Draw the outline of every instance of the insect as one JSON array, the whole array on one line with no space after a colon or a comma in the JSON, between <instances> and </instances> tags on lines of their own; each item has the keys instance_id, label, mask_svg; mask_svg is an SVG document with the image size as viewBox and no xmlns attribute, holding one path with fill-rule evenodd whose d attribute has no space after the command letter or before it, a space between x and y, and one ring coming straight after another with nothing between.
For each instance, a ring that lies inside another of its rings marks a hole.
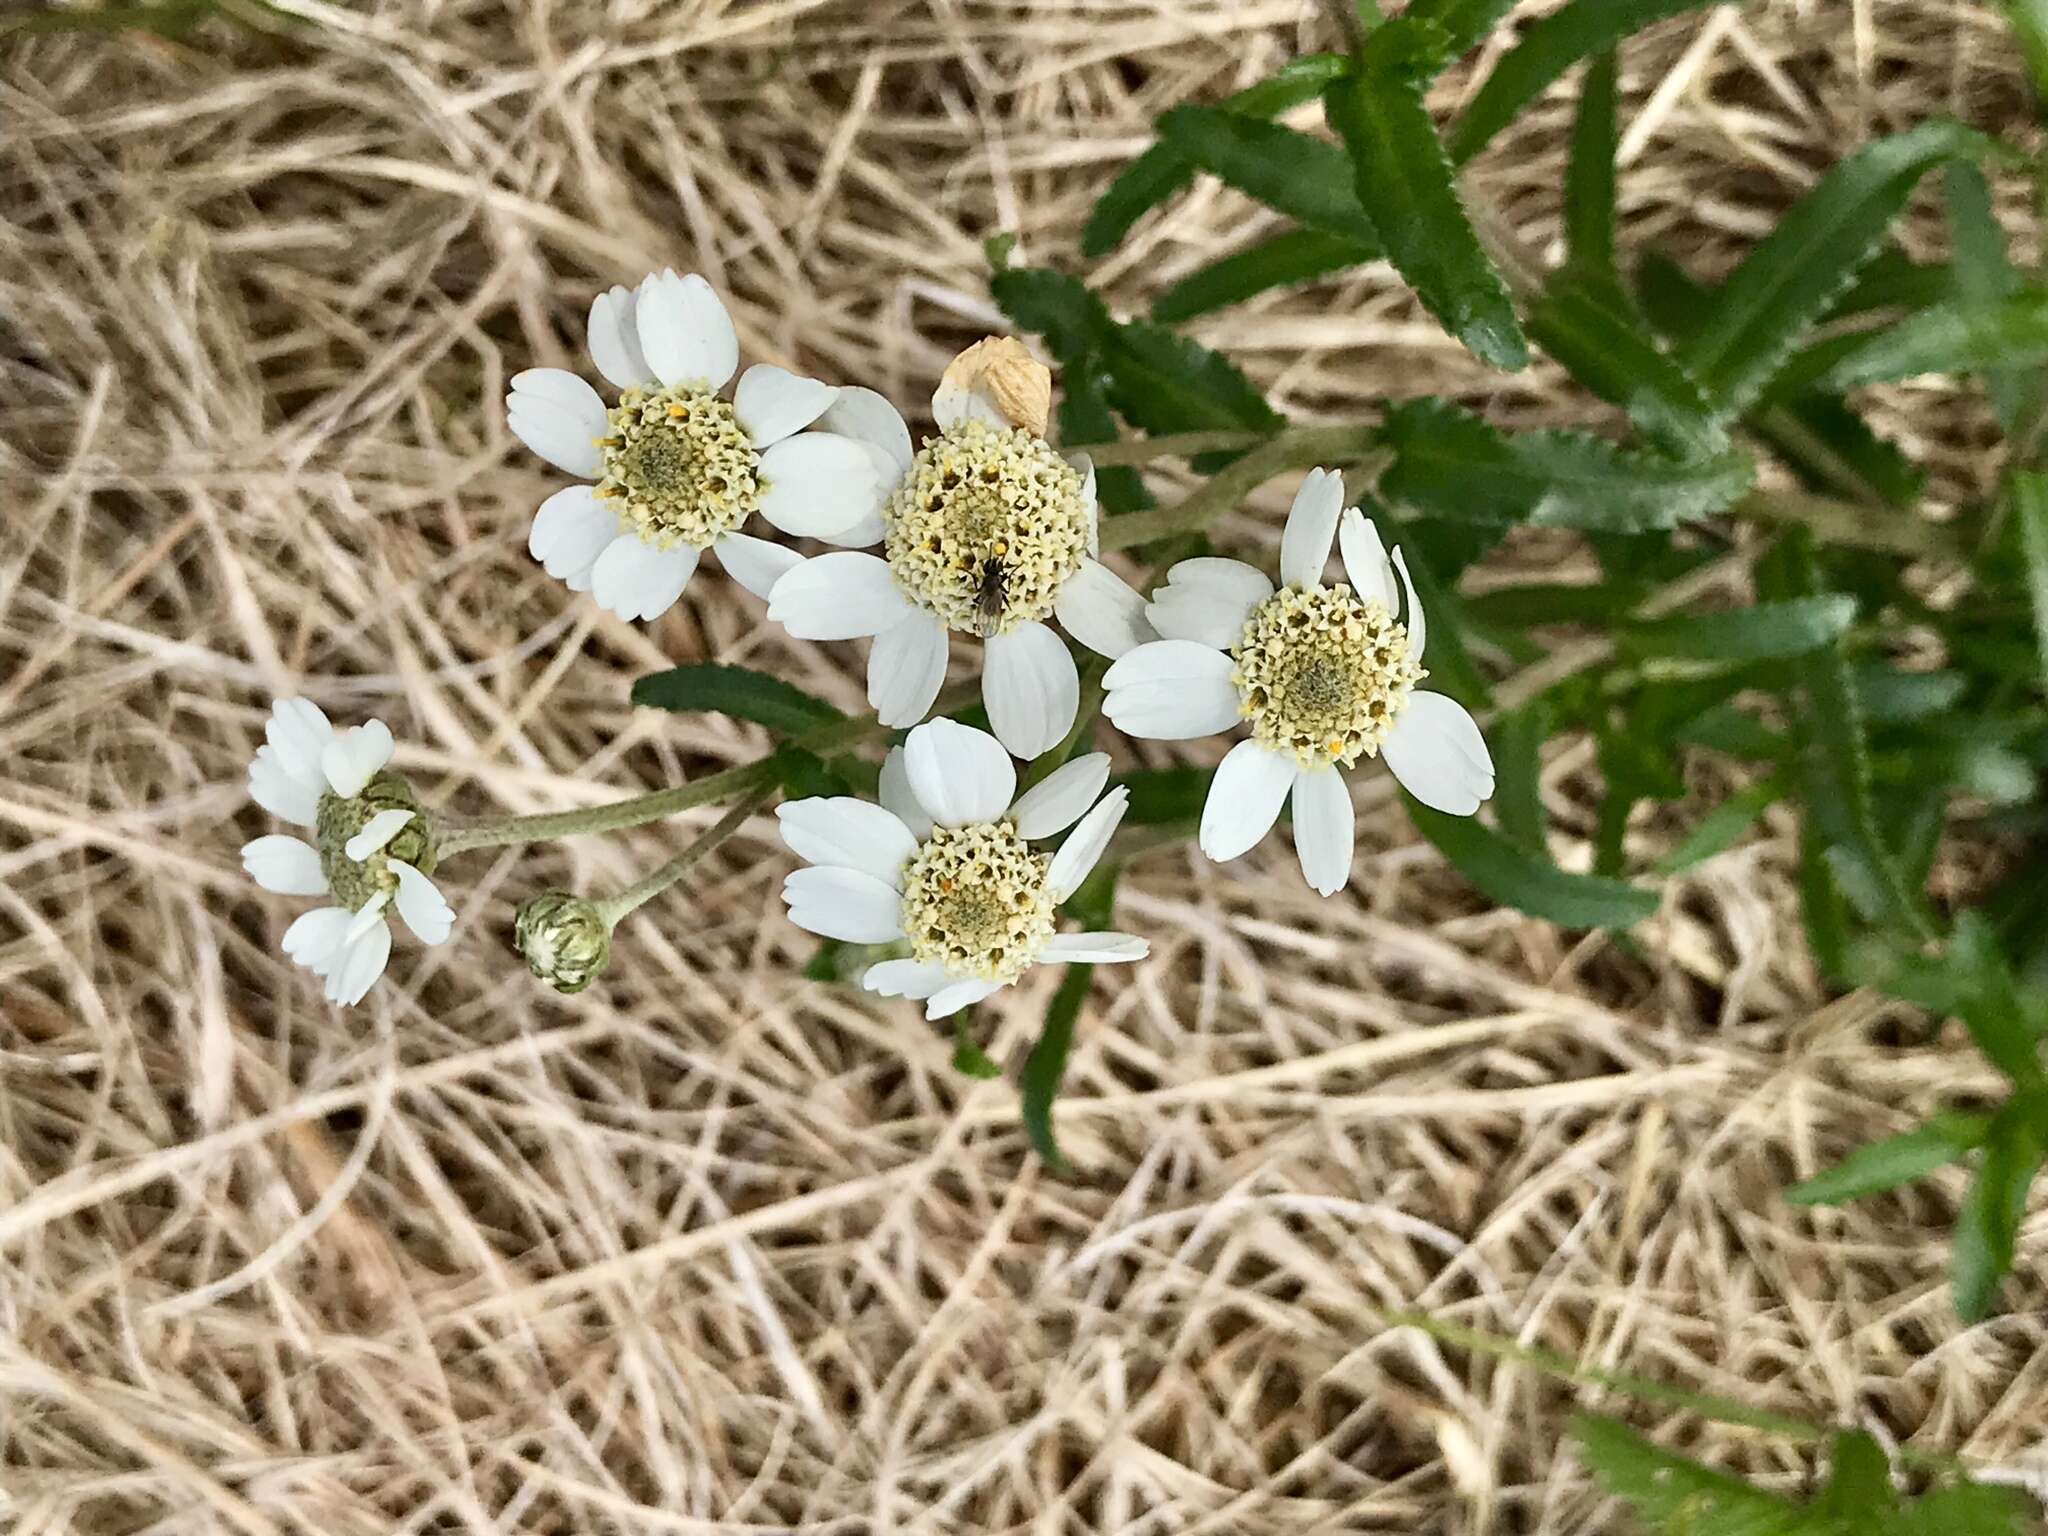
<instances>
[{"instance_id":1,"label":"insect","mask_svg":"<svg viewBox=\"0 0 2048 1536\"><path fill-rule=\"evenodd\" d=\"M1008 546L999 541L979 565L975 598L977 615L991 630L1003 613L1007 597L1008 569L1004 557Z\"/></svg>"}]
</instances>

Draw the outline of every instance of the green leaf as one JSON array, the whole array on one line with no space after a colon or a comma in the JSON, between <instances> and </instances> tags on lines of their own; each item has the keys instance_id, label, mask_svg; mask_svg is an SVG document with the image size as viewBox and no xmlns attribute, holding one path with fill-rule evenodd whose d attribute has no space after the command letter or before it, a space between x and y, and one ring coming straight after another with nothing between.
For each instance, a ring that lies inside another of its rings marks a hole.
<instances>
[{"instance_id":1,"label":"green leaf","mask_svg":"<svg viewBox=\"0 0 2048 1536\"><path fill-rule=\"evenodd\" d=\"M2026 60L2036 100L2037 115L2048 106L2048 0L2001 0L2001 4Z\"/></svg>"},{"instance_id":2,"label":"green leaf","mask_svg":"<svg viewBox=\"0 0 2048 1536\"><path fill-rule=\"evenodd\" d=\"M2048 475L2034 470L2015 471L2011 478L2013 500L2036 636L2040 651L2043 682L2048 685Z\"/></svg>"},{"instance_id":3,"label":"green leaf","mask_svg":"<svg viewBox=\"0 0 2048 1536\"><path fill-rule=\"evenodd\" d=\"M1810 1506L1810 1516L1841 1536L1889 1536L1900 1507L1898 1496L1891 1483L1890 1466L1882 1446L1867 1432L1840 1432L1833 1441L1832 1463L1827 1480Z\"/></svg>"},{"instance_id":4,"label":"green leaf","mask_svg":"<svg viewBox=\"0 0 2048 1536\"><path fill-rule=\"evenodd\" d=\"M1387 409L1381 438L1397 455L1382 477L1380 490L1390 500L1428 516L1509 526L1517 523L1633 533L1664 529L1726 508L1748 488L1754 471L1746 457L1730 452L1684 463L1627 452L1602 439L1571 433L1544 431L1505 435L1458 407L1423 398Z\"/></svg>"},{"instance_id":5,"label":"green leaf","mask_svg":"<svg viewBox=\"0 0 2048 1536\"><path fill-rule=\"evenodd\" d=\"M1527 321L1529 334L1584 387L1599 398L1620 407L1660 449L1686 457L1706 457L1726 451L1727 439L1697 382L1674 359L1662 352L1625 310L1621 298L1563 269L1531 308Z\"/></svg>"},{"instance_id":6,"label":"green leaf","mask_svg":"<svg viewBox=\"0 0 2048 1536\"><path fill-rule=\"evenodd\" d=\"M1085 256L1098 257L1114 248L1143 214L1178 193L1192 180L1196 165L1178 148L1164 143L1153 146L1132 162L1099 199L1083 231L1081 246ZM1293 59L1274 76L1233 95L1222 108L1250 117L1271 117L1317 97L1325 85L1348 68L1348 58L1326 52Z\"/></svg>"},{"instance_id":7,"label":"green leaf","mask_svg":"<svg viewBox=\"0 0 2048 1536\"><path fill-rule=\"evenodd\" d=\"M1368 207L1389 259L1440 323L1482 360L1507 371L1519 370L1529 361L1526 343L1504 285L1480 245L1456 189L1453 167L1439 140L1415 72L1415 60L1432 46L1425 26L1401 17L1373 31L1360 54L1358 75L1333 82L1325 93L1326 112L1351 153L1360 203Z\"/></svg>"},{"instance_id":8,"label":"green leaf","mask_svg":"<svg viewBox=\"0 0 2048 1536\"><path fill-rule=\"evenodd\" d=\"M1679 355L1723 414L1736 415L1760 393L1777 367L1811 323L1822 315L1872 254L1923 174L1937 163L1981 149L1983 138L1958 124L1931 122L1894 136L1873 141L1833 166L1808 195L1792 208L1717 291L1701 323L1682 347Z\"/></svg>"},{"instance_id":9,"label":"green leaf","mask_svg":"<svg viewBox=\"0 0 2048 1536\"><path fill-rule=\"evenodd\" d=\"M2041 1528L2041 1507L2025 1492L2016 1488L1964 1481L1935 1489L1904 1507L1895 1525L1882 1536L2037 1536Z\"/></svg>"},{"instance_id":10,"label":"green leaf","mask_svg":"<svg viewBox=\"0 0 2048 1536\"><path fill-rule=\"evenodd\" d=\"M1554 712L1548 698L1540 695L1522 707L1501 717L1492 728L1492 741L1498 777L1494 802L1502 834L1521 846L1539 852L1543 850L1547 815L1541 798L1540 749L1552 733Z\"/></svg>"},{"instance_id":11,"label":"green leaf","mask_svg":"<svg viewBox=\"0 0 2048 1536\"><path fill-rule=\"evenodd\" d=\"M1001 1076L1001 1068L987 1054L971 1034L972 1008L963 1008L954 1014L954 1053L951 1061L954 1070L968 1077L979 1080L991 1080Z\"/></svg>"},{"instance_id":12,"label":"green leaf","mask_svg":"<svg viewBox=\"0 0 2048 1536\"><path fill-rule=\"evenodd\" d=\"M783 734L796 734L846 717L836 708L776 677L744 667L699 662L638 678L630 689L633 704L678 712L713 711L756 723Z\"/></svg>"},{"instance_id":13,"label":"green leaf","mask_svg":"<svg viewBox=\"0 0 2048 1536\"><path fill-rule=\"evenodd\" d=\"M1852 679L1868 722L1888 724L1918 720L1950 708L1961 698L1968 685L1968 678L1955 671L1907 672L1879 664L1865 664L1852 668Z\"/></svg>"},{"instance_id":14,"label":"green leaf","mask_svg":"<svg viewBox=\"0 0 2048 1536\"><path fill-rule=\"evenodd\" d=\"M1442 36L1444 57L1454 59L1482 41L1513 5L1514 0L1413 0L1404 12L1405 16L1432 24Z\"/></svg>"},{"instance_id":15,"label":"green leaf","mask_svg":"<svg viewBox=\"0 0 2048 1536\"><path fill-rule=\"evenodd\" d=\"M1571 1432L1599 1482L1610 1493L1624 1500L1649 1529L1672 1536L1819 1536L1792 1501L1664 1449L1614 1420L1579 1414L1571 1421Z\"/></svg>"},{"instance_id":16,"label":"green leaf","mask_svg":"<svg viewBox=\"0 0 2048 1536\"><path fill-rule=\"evenodd\" d=\"M783 746L770 760L784 794L791 798L801 798L845 794L850 790L846 778L816 754L792 744Z\"/></svg>"},{"instance_id":17,"label":"green leaf","mask_svg":"<svg viewBox=\"0 0 2048 1536\"><path fill-rule=\"evenodd\" d=\"M1122 824L1130 826L1198 823L1214 776L1214 769L1182 766L1158 770L1143 770L1119 776L1112 783L1128 790L1130 796Z\"/></svg>"},{"instance_id":18,"label":"green leaf","mask_svg":"<svg viewBox=\"0 0 2048 1536\"><path fill-rule=\"evenodd\" d=\"M1822 381L1830 387L1844 388L1935 373L1956 374L2035 368L2048 361L2048 292L2029 290L1983 307L1959 301L1924 310L1860 342L1835 362Z\"/></svg>"},{"instance_id":19,"label":"green leaf","mask_svg":"<svg viewBox=\"0 0 2048 1536\"><path fill-rule=\"evenodd\" d=\"M1743 662L1798 656L1825 645L1846 631L1856 616L1856 600L1845 594L1831 593L1779 602L1768 602L1733 611L1677 616L1634 624L1624 633L1624 642L1632 652L1647 656L1721 662Z\"/></svg>"},{"instance_id":20,"label":"green leaf","mask_svg":"<svg viewBox=\"0 0 2048 1536\"><path fill-rule=\"evenodd\" d=\"M1235 364L1221 354L1163 328L1149 324L1129 323L1114 327L1100 355L1108 375L1110 400L1127 420L1145 431L1162 433L1212 429L1273 430L1285 421Z\"/></svg>"},{"instance_id":21,"label":"green leaf","mask_svg":"<svg viewBox=\"0 0 2048 1536\"><path fill-rule=\"evenodd\" d=\"M2001 1283L2011 1268L2029 1188L2048 1151L2048 1099L2039 1091L2017 1095L1997 1116L1985 1142L1976 1177L1958 1215L1953 1237L1952 1282L1957 1313L1967 1322L1980 1321L1993 1311Z\"/></svg>"},{"instance_id":22,"label":"green leaf","mask_svg":"<svg viewBox=\"0 0 2048 1536\"><path fill-rule=\"evenodd\" d=\"M1449 138L1450 155L1460 165L1471 158L1518 113L1580 60L1607 51L1626 37L1657 21L1724 0L1576 0L1528 25L1516 46L1499 61L1457 122Z\"/></svg>"},{"instance_id":23,"label":"green leaf","mask_svg":"<svg viewBox=\"0 0 2048 1536\"><path fill-rule=\"evenodd\" d=\"M1237 304L1261 293L1380 259L1377 246L1311 228L1279 234L1200 268L1180 280L1154 301L1151 312L1157 322L1174 323Z\"/></svg>"},{"instance_id":24,"label":"green leaf","mask_svg":"<svg viewBox=\"0 0 2048 1536\"><path fill-rule=\"evenodd\" d=\"M1947 1111L1917 1129L1862 1146L1830 1168L1785 1190L1786 1200L1803 1205L1833 1205L1881 1192L1920 1178L1961 1159L1984 1141L1992 1123L1990 1115Z\"/></svg>"},{"instance_id":25,"label":"green leaf","mask_svg":"<svg viewBox=\"0 0 2048 1536\"><path fill-rule=\"evenodd\" d=\"M1566 872L1541 854L1517 845L1472 818L1446 815L1406 797L1413 824L1477 890L1491 899L1568 928L1628 927L1654 914L1660 902L1657 893L1618 880Z\"/></svg>"},{"instance_id":26,"label":"green leaf","mask_svg":"<svg viewBox=\"0 0 2048 1536\"><path fill-rule=\"evenodd\" d=\"M1979 1048L2000 1071L2022 1087L2041 1084L2040 1037L2021 998L2014 974L1989 923L1973 913L1965 913L1956 923L1946 958L1947 967L1957 981L1960 994L1956 1009Z\"/></svg>"},{"instance_id":27,"label":"green leaf","mask_svg":"<svg viewBox=\"0 0 2048 1536\"><path fill-rule=\"evenodd\" d=\"M1339 147L1295 130L1214 107L1189 105L1172 108L1157 123L1163 139L1193 163L1256 200L1308 226L1375 249L1380 243L1374 221L1361 205L1350 162Z\"/></svg>"},{"instance_id":28,"label":"green leaf","mask_svg":"<svg viewBox=\"0 0 2048 1536\"><path fill-rule=\"evenodd\" d=\"M1107 379L1090 353L1075 364L1063 364L1058 415L1062 446L1074 448L1117 440L1118 428L1109 403ZM1111 513L1139 510L1154 505L1136 466L1098 466L1096 473L1097 501Z\"/></svg>"},{"instance_id":29,"label":"green leaf","mask_svg":"<svg viewBox=\"0 0 2048 1536\"><path fill-rule=\"evenodd\" d=\"M1978 165L1961 161L1949 164L1946 177L1950 224L1955 252L1952 274L1953 297L1958 303L1978 311L1992 310L2019 292L2021 281L2011 262L2005 233L1995 215L1989 183ZM2044 405L2044 391L2038 371L1993 369L1986 382L2002 429L2009 439L2024 436Z\"/></svg>"},{"instance_id":30,"label":"green leaf","mask_svg":"<svg viewBox=\"0 0 2048 1536\"><path fill-rule=\"evenodd\" d=\"M1069 1167L1057 1144L1052 1121L1052 1108L1070 1055L1076 1023L1092 983L1093 964L1072 963L1050 1002L1039 1037L1022 1068L1022 1116L1029 1138L1042 1160L1056 1172L1065 1172ZM1097 869L1067 903L1066 910L1086 931L1109 928L1120 868L1107 863Z\"/></svg>"},{"instance_id":31,"label":"green leaf","mask_svg":"<svg viewBox=\"0 0 2048 1536\"><path fill-rule=\"evenodd\" d=\"M1585 282L1618 295L1620 284L1615 258L1617 119L1617 55L1612 48L1595 56L1587 67L1574 120L1564 197L1566 264Z\"/></svg>"},{"instance_id":32,"label":"green leaf","mask_svg":"<svg viewBox=\"0 0 2048 1536\"><path fill-rule=\"evenodd\" d=\"M1708 812L1672 851L1657 862L1658 874L1672 875L1685 871L1733 847L1754 826L1771 804L1784 797L1785 787L1774 779L1766 779L1728 798Z\"/></svg>"}]
</instances>

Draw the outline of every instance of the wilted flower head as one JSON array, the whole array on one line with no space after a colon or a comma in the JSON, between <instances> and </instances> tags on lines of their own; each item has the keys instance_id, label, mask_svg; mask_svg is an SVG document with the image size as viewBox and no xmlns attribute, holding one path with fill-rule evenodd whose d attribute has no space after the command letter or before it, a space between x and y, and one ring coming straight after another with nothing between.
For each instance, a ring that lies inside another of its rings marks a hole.
<instances>
[{"instance_id":1,"label":"wilted flower head","mask_svg":"<svg viewBox=\"0 0 2048 1536\"><path fill-rule=\"evenodd\" d=\"M738 335L724 306L704 277L666 270L646 277L635 291L617 285L593 301L587 330L596 369L621 392L609 410L591 384L567 370L538 368L515 375L507 401L509 426L535 454L589 482L549 496L535 519L528 546L548 571L624 619L653 619L677 601L706 549L715 549L728 574L759 596L799 559L793 551L738 531L755 511L780 531L856 546L880 539L879 502L909 454L908 430L894 407L872 390L835 388L763 362L747 368L730 400L722 392L738 368Z\"/></svg>"},{"instance_id":2,"label":"wilted flower head","mask_svg":"<svg viewBox=\"0 0 2048 1536\"><path fill-rule=\"evenodd\" d=\"M883 725L904 726L923 720L944 681L951 632L984 640L983 697L995 735L1017 757L1036 757L1066 738L1078 711L1079 677L1072 655L1051 620L1103 655L1118 656L1150 636L1140 596L1096 557L1098 516L1092 467L1063 458L1045 439L1051 373L1013 339L989 339L969 349L949 368L932 400L939 431L911 455L907 441L883 503L884 556L835 552L804 561L778 580L770 596L770 616L801 638L825 640L875 636L868 667L868 697Z\"/></svg>"},{"instance_id":3,"label":"wilted flower head","mask_svg":"<svg viewBox=\"0 0 2048 1536\"><path fill-rule=\"evenodd\" d=\"M1129 735L1176 741L1228 730L1242 720L1252 733L1222 760L1206 801L1198 840L1204 853L1220 862L1242 855L1264 837L1292 792L1294 840L1304 876L1319 893L1331 895L1349 879L1354 843L1353 808L1342 772L1363 757L1382 756L1401 785L1425 805L1451 814L1470 815L1493 793L1494 775L1489 751L1470 713L1444 694L1419 690L1427 627L1399 549L1389 561L1375 527L1357 508L1344 509L1341 475L1316 469L1300 487L1283 532L1280 588L1254 567L1230 559L1198 558L1176 564L1148 607L1149 620L1163 639L1131 649L1106 674L1105 716ZM1334 541L1339 543L1347 582L1322 582Z\"/></svg>"},{"instance_id":4,"label":"wilted flower head","mask_svg":"<svg viewBox=\"0 0 2048 1536\"><path fill-rule=\"evenodd\" d=\"M245 870L265 889L282 894L331 897L334 903L305 913L288 927L281 944L288 956L324 979L328 1001L351 1005L361 999L387 966L391 943L387 918L393 906L422 941L434 946L448 939L454 914L430 879L436 857L433 826L402 777L386 770L395 746L389 729L378 719L339 733L312 702L295 698L276 702L248 776L252 799L282 819L314 829L313 843L282 834L261 837L243 846Z\"/></svg>"},{"instance_id":5,"label":"wilted flower head","mask_svg":"<svg viewBox=\"0 0 2048 1536\"><path fill-rule=\"evenodd\" d=\"M1092 873L1124 813L1129 793L1121 787L1104 797L1109 759L1098 753L1070 761L1012 803L1017 780L1010 756L988 733L942 718L916 727L884 763L878 804L851 797L821 797L786 803L777 810L785 843L811 866L791 873L783 889L793 922L812 932L853 943L908 942L910 955L871 966L861 979L870 991L925 1000L927 1017L937 1019L982 1000L1039 963L1132 961L1147 953L1145 940L1117 932L1059 934L1055 909ZM1031 846L1070 827L1074 829L1052 853Z\"/></svg>"}]
</instances>

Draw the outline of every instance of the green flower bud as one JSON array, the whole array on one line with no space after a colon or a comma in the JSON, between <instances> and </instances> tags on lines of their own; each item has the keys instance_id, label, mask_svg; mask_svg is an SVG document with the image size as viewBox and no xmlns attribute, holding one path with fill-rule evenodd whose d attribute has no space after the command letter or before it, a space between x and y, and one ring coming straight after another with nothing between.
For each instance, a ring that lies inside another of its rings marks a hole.
<instances>
[{"instance_id":1,"label":"green flower bud","mask_svg":"<svg viewBox=\"0 0 2048 1536\"><path fill-rule=\"evenodd\" d=\"M610 953L610 928L596 904L565 891L551 890L532 897L519 908L515 929L515 946L535 976L561 994L574 994L586 988L607 966Z\"/></svg>"}]
</instances>

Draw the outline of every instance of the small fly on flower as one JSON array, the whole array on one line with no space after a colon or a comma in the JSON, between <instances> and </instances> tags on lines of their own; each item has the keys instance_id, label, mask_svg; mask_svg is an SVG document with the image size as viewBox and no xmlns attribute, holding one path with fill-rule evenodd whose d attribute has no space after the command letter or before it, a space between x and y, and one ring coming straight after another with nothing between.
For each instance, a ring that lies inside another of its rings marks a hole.
<instances>
[{"instance_id":1,"label":"small fly on flower","mask_svg":"<svg viewBox=\"0 0 2048 1536\"><path fill-rule=\"evenodd\" d=\"M995 633L1004 612L1007 597L1008 569L1005 560L1008 550L1006 542L997 541L990 554L981 561L977 578L975 608L985 635Z\"/></svg>"}]
</instances>

